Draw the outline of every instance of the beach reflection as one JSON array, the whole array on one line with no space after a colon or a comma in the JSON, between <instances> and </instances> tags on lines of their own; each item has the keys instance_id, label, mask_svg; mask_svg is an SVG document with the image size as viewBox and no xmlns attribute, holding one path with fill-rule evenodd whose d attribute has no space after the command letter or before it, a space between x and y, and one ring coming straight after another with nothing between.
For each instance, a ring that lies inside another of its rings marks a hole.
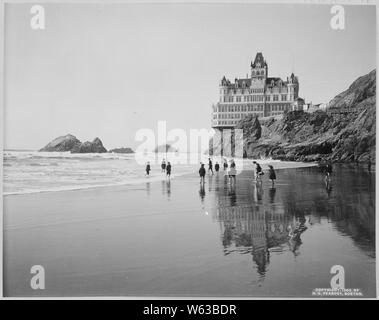
<instances>
[{"instance_id":1,"label":"beach reflection","mask_svg":"<svg viewBox=\"0 0 379 320\"><path fill-rule=\"evenodd\" d=\"M200 183L200 186L199 195L202 203L204 203L204 199L206 194L205 189L205 185L202 183Z\"/></svg>"},{"instance_id":2,"label":"beach reflection","mask_svg":"<svg viewBox=\"0 0 379 320\"><path fill-rule=\"evenodd\" d=\"M226 182L214 188L216 205L213 211L213 219L219 223L224 256L235 254L250 254L252 258L252 264L261 281L266 277L272 255L283 254L296 259L301 254L304 246L303 241L303 235L311 233L306 247L317 248L317 242L323 237L326 225L331 225L328 245L331 250L342 254L343 250L338 244L340 238L347 237L351 239L356 247L370 257L375 257L375 241L374 176L364 172L358 172L342 167L336 170L337 174L329 181L325 181L316 168L302 169L296 174L292 172L283 172L281 177L287 184L278 183L273 189L263 182L256 183L249 179L237 179L237 184L233 186ZM298 183L298 176L312 188L303 188L303 184ZM317 259L322 262L323 257L315 251L312 258Z\"/></svg>"},{"instance_id":3,"label":"beach reflection","mask_svg":"<svg viewBox=\"0 0 379 320\"><path fill-rule=\"evenodd\" d=\"M171 181L169 180L162 180L161 183L161 189L162 195L163 195L167 196L167 200L170 201L171 195Z\"/></svg>"},{"instance_id":4,"label":"beach reflection","mask_svg":"<svg viewBox=\"0 0 379 320\"><path fill-rule=\"evenodd\" d=\"M224 255L228 255L232 253L246 254L250 254L260 276L264 277L270 261L270 251L292 251L295 255L299 255L299 250L301 243L301 234L307 229L304 226L304 219L296 218L291 218L287 215L275 212L272 208L266 208L262 206L246 205L244 206L235 206L218 208L216 212L216 217L217 221L221 222L221 232Z\"/></svg>"}]
</instances>

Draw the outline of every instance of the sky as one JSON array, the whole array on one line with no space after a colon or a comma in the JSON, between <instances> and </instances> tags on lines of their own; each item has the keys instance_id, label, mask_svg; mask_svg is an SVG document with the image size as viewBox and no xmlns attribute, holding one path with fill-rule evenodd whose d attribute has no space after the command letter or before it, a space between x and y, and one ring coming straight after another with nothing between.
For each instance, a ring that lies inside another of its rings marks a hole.
<instances>
[{"instance_id":1,"label":"sky","mask_svg":"<svg viewBox=\"0 0 379 320\"><path fill-rule=\"evenodd\" d=\"M308 102L327 102L344 90L357 78L376 68L376 25L375 6L345 6L345 30L333 30L330 25L331 5L213 4L54 4L44 5L46 24L44 30L33 30L30 26L30 4L5 4L4 139L6 149L39 149L56 137L70 133L82 141L92 140L99 136L106 148L125 147L136 148L140 142L135 141L135 133L142 128L157 130L157 121L166 120L168 129L181 128L187 132L191 129L210 128L212 104L218 101L219 82L224 75L231 80L250 74L250 63L258 52L262 52L268 64L269 76L286 78L293 72L298 76L300 84L299 95Z\"/></svg>"}]
</instances>

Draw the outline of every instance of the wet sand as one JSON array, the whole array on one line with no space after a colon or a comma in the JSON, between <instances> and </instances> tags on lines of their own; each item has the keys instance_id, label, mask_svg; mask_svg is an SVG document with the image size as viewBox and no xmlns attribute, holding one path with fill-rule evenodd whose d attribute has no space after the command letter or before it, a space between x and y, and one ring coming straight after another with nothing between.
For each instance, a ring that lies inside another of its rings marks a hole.
<instances>
[{"instance_id":1,"label":"wet sand","mask_svg":"<svg viewBox=\"0 0 379 320\"><path fill-rule=\"evenodd\" d=\"M252 170L247 170L238 175L236 186L231 186L223 175L206 176L205 188L200 187L198 175L191 175L175 178L170 182L162 181L134 185L83 190L4 196L4 295L9 296L201 296L280 297L290 296L310 297L314 288L330 288L330 268L337 263L345 268L345 288L360 288L366 298L375 296L375 174L364 168L349 166L336 166L331 185L326 185L317 167L277 170L277 184L272 189L266 173L260 186L252 181ZM46 290L32 290L30 286L30 268L34 265L43 265L46 273ZM289 237L295 232L299 232L299 237Z\"/></svg>"}]
</instances>

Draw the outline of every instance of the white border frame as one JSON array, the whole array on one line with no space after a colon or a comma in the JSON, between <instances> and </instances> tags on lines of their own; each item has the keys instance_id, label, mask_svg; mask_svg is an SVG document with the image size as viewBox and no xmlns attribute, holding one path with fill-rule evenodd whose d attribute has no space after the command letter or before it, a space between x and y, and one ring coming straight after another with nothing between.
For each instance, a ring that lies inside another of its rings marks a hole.
<instances>
[{"instance_id":1,"label":"white border frame","mask_svg":"<svg viewBox=\"0 0 379 320\"><path fill-rule=\"evenodd\" d=\"M77 4L105 4L109 5L117 3L134 4L236 4L297 4L320 5L331 5L335 4L348 5L376 5L376 70L378 65L379 41L379 29L378 18L379 14L378 5L376 0L265 0L192 0L139 0L112 0L108 1L104 0L45 0L41 1L25 0L0 0L0 118L1 122L0 139L1 154L0 165L0 186L1 198L0 203L1 207L0 228L0 277L0 300L105 300L173 300L171 301L180 300L242 300L378 300L379 286L378 276L379 272L378 254L379 240L378 233L379 221L377 215L377 204L379 199L377 191L379 186L378 178L378 174L376 170L375 186L376 194L375 211L376 259L376 298L335 298L331 297L325 298L301 297L195 297L191 296L185 297L175 297L169 296L165 297L143 296L82 296L78 297L74 296L70 297L4 297L3 292L3 246L4 242L3 233L3 164L4 128L4 91L5 77L4 73L5 67L4 63L5 53L5 8L6 4L60 4L64 3ZM376 138L376 159L378 159L378 152L379 142ZM378 139L378 127L376 122L376 133ZM378 112L378 104L376 101L376 108ZM376 76L377 88L378 86L378 79Z\"/></svg>"}]
</instances>

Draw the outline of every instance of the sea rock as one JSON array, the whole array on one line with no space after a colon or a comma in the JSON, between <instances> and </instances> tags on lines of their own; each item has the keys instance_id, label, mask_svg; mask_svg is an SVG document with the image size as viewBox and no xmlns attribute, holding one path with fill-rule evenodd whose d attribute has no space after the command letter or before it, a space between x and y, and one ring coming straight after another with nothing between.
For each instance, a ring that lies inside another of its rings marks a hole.
<instances>
[{"instance_id":1,"label":"sea rock","mask_svg":"<svg viewBox=\"0 0 379 320\"><path fill-rule=\"evenodd\" d=\"M108 151L110 153L120 153L127 154L134 153L134 152L131 148L127 147L123 147L119 148L115 148Z\"/></svg>"},{"instance_id":2,"label":"sea rock","mask_svg":"<svg viewBox=\"0 0 379 320\"><path fill-rule=\"evenodd\" d=\"M44 152L61 152L70 151L75 147L76 147L81 144L80 140L79 140L74 136L70 134L66 134L68 135L58 137L46 145L46 146L39 150L39 151Z\"/></svg>"},{"instance_id":3,"label":"sea rock","mask_svg":"<svg viewBox=\"0 0 379 320\"><path fill-rule=\"evenodd\" d=\"M167 144L163 145L157 146L154 150L155 153L159 153L172 152L177 152L179 151L174 148L170 146L172 145Z\"/></svg>"},{"instance_id":4,"label":"sea rock","mask_svg":"<svg viewBox=\"0 0 379 320\"><path fill-rule=\"evenodd\" d=\"M77 145L71 149L71 153L106 153L107 151L99 138L95 138L92 142L87 141L78 145Z\"/></svg>"}]
</instances>

